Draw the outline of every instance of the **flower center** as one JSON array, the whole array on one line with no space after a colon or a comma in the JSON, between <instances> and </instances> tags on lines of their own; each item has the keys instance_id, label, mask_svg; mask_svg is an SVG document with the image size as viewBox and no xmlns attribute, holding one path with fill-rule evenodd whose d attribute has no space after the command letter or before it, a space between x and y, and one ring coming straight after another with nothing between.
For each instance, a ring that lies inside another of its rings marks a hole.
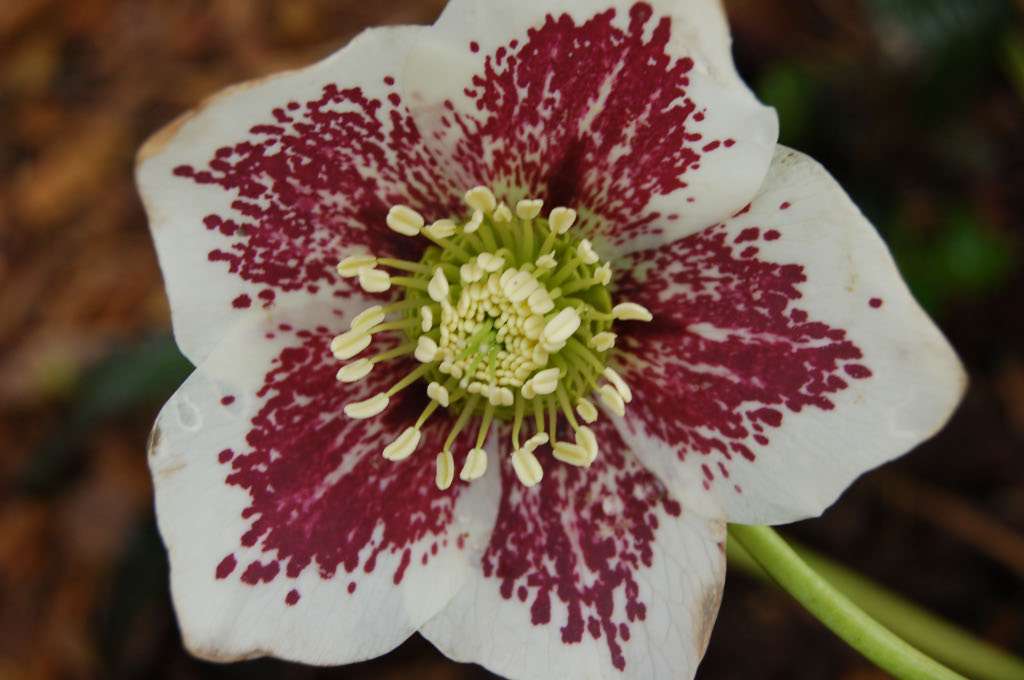
<instances>
[{"instance_id":1,"label":"flower center","mask_svg":"<svg viewBox=\"0 0 1024 680\"><path fill-rule=\"evenodd\" d=\"M587 239L572 234L576 211L558 206L543 218L541 199L520 200L513 212L486 187L474 187L464 196L472 215L460 227L453 219L441 219L427 226L422 215L401 204L390 208L386 224L399 235L425 237L432 242L418 262L359 254L344 258L338 266L340 276L355 277L366 292L385 292L394 286L404 288L404 299L389 305L369 307L353 319L350 330L334 338L330 346L336 358L348 362L366 349L375 333L396 331L403 339L392 349L347 363L338 372L338 381L355 382L369 374L375 364L412 353L420 365L386 391L345 407L346 416L365 419L382 413L393 395L422 379L430 401L418 419L382 451L385 458L397 462L410 456L419 444L423 424L439 409L447 409L455 419L436 461L436 485L443 490L451 485L456 470L451 446L475 417L480 419L474 448L469 451L459 475L466 482L483 476L487 466L486 440L495 419L511 422L512 464L519 480L528 487L537 484L544 474L536 450L548 443L556 460L586 468L596 459L600 445L589 426L599 417L593 396L619 416L632 397L629 387L607 362L617 339L611 329L614 321L651 321L651 314L640 305L626 302L612 306L610 264L601 260ZM572 441L558 439L567 429L572 431Z\"/></svg>"}]
</instances>

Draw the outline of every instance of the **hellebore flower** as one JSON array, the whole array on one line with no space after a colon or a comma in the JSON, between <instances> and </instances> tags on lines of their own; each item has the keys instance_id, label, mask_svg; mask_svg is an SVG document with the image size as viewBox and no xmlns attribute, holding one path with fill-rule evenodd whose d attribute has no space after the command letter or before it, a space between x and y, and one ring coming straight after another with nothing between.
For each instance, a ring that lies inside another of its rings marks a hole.
<instances>
[{"instance_id":1,"label":"hellebore flower","mask_svg":"<svg viewBox=\"0 0 1024 680\"><path fill-rule=\"evenodd\" d=\"M453 0L433 27L372 28L318 65L229 89L158 134L141 150L137 176L168 287L177 342L197 369L161 412L149 446L159 523L170 557L173 595L185 643L198 656L221 661L268 655L315 664L340 664L382 655L418 630L446 655L514 678L691 677L707 645L724 583L724 522L779 523L820 514L859 474L908 450L940 428L960 397L964 379L954 352L907 292L882 241L838 185L812 159L776 145L777 116L754 99L733 68L726 20L717 1L497 2Z\"/></svg>"}]
</instances>

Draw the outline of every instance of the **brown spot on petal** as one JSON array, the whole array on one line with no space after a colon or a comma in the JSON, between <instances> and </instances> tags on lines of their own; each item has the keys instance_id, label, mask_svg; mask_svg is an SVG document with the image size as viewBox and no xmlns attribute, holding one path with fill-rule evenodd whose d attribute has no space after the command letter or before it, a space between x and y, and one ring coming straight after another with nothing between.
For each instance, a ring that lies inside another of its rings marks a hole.
<instances>
[{"instance_id":1,"label":"brown spot on petal","mask_svg":"<svg viewBox=\"0 0 1024 680\"><path fill-rule=\"evenodd\" d=\"M217 663L231 663L273 656L273 650L257 648L247 652L229 652L220 648L214 643L200 642L190 637L187 631L183 630L182 635L183 644L190 654L202 660Z\"/></svg>"},{"instance_id":2,"label":"brown spot on petal","mask_svg":"<svg viewBox=\"0 0 1024 680\"><path fill-rule=\"evenodd\" d=\"M156 473L159 478L163 480L173 476L185 468L186 464L184 462L180 462L171 466L157 470Z\"/></svg>"},{"instance_id":3,"label":"brown spot on petal","mask_svg":"<svg viewBox=\"0 0 1024 680\"><path fill-rule=\"evenodd\" d=\"M160 442L162 434L159 424L154 424L149 436L147 444L147 450L148 456L153 457L156 455Z\"/></svg>"},{"instance_id":4,"label":"brown spot on petal","mask_svg":"<svg viewBox=\"0 0 1024 680\"><path fill-rule=\"evenodd\" d=\"M699 604L700 609L696 612L695 625L697 658L701 658L708 646L721 603L724 591L724 577L715 579L711 585L705 590L700 599ZM721 540L718 544L718 554L714 556L721 561L721 572L725 567L724 544ZM720 530L724 540L725 524L721 523Z\"/></svg>"}]
</instances>

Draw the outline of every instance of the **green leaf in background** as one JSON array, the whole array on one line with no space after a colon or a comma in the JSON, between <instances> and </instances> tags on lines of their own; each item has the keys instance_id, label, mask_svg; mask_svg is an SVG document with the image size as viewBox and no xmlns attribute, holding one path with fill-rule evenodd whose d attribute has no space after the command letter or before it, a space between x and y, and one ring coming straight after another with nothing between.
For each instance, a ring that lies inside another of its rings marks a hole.
<instances>
[{"instance_id":1,"label":"green leaf in background","mask_svg":"<svg viewBox=\"0 0 1024 680\"><path fill-rule=\"evenodd\" d=\"M117 348L82 374L71 393L71 401L61 427L51 434L21 472L19 486L23 492L39 494L53 492L75 467L83 440L97 425L109 419L141 409L152 409L167 399L192 371L192 365L181 355L170 335L162 335Z\"/></svg>"},{"instance_id":2,"label":"green leaf in background","mask_svg":"<svg viewBox=\"0 0 1024 680\"><path fill-rule=\"evenodd\" d=\"M915 84L911 96L916 120L921 124L938 124L959 112L969 108L976 94L982 91L986 79L997 71L990 66L997 61L1005 27L1013 22L1014 8L1009 0L869 0L866 4L876 37L890 61L915 71Z\"/></svg>"},{"instance_id":3,"label":"green leaf in background","mask_svg":"<svg viewBox=\"0 0 1024 680\"><path fill-rule=\"evenodd\" d=\"M1005 68L1011 81L1015 87L1021 99L1024 100L1024 31L1018 30L1007 31L1004 41Z\"/></svg>"},{"instance_id":4,"label":"green leaf in background","mask_svg":"<svg viewBox=\"0 0 1024 680\"><path fill-rule=\"evenodd\" d=\"M1016 267L1014 251L1006 237L981 220L979 216L964 207L956 207L948 210L943 221L926 240L898 222L887 230L890 244L901 271L918 300L931 312L940 314L945 306L954 300L991 293L1005 283Z\"/></svg>"},{"instance_id":5,"label":"green leaf in background","mask_svg":"<svg viewBox=\"0 0 1024 680\"><path fill-rule=\"evenodd\" d=\"M757 91L760 99L777 110L780 121L780 142L787 145L799 146L813 124L813 116L817 91L817 82L797 64L783 62L770 65L758 80Z\"/></svg>"}]
</instances>

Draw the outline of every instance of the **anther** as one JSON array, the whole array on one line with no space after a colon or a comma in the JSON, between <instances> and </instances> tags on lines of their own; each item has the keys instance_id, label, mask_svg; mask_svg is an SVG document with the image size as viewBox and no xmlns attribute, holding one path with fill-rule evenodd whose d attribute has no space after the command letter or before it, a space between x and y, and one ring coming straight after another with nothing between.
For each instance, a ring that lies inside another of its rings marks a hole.
<instances>
[{"instance_id":1,"label":"anther","mask_svg":"<svg viewBox=\"0 0 1024 680\"><path fill-rule=\"evenodd\" d=\"M484 277L484 271L475 260L461 265L460 270L460 278L467 283L472 283L478 281Z\"/></svg>"},{"instance_id":2,"label":"anther","mask_svg":"<svg viewBox=\"0 0 1024 680\"><path fill-rule=\"evenodd\" d=\"M348 331L333 338L331 342L330 348L336 359L343 360L348 360L360 353L369 345L372 339L370 335L362 329Z\"/></svg>"},{"instance_id":3,"label":"anther","mask_svg":"<svg viewBox=\"0 0 1024 680\"><path fill-rule=\"evenodd\" d=\"M591 242L587 239L583 239L577 247L577 255L582 263L589 265L599 262L599 257L593 248Z\"/></svg>"},{"instance_id":4,"label":"anther","mask_svg":"<svg viewBox=\"0 0 1024 680\"><path fill-rule=\"evenodd\" d=\"M615 319L629 321L634 320L648 322L654 319L651 312L644 307L638 304L630 302L624 302L614 306L612 310L612 314Z\"/></svg>"},{"instance_id":5,"label":"anther","mask_svg":"<svg viewBox=\"0 0 1024 680\"><path fill-rule=\"evenodd\" d=\"M552 448L552 453L555 458L560 461L578 467L585 467L589 465L591 461L588 453L582 446L564 441L559 441L554 444Z\"/></svg>"},{"instance_id":6,"label":"anther","mask_svg":"<svg viewBox=\"0 0 1024 680\"><path fill-rule=\"evenodd\" d=\"M418 339L414 355L417 360L425 364L432 363L437 357L439 349L437 344L433 339L426 335L421 335Z\"/></svg>"},{"instance_id":7,"label":"anther","mask_svg":"<svg viewBox=\"0 0 1024 680\"><path fill-rule=\"evenodd\" d=\"M565 343L579 328L581 320L577 311L571 307L564 308L546 324L540 340L547 351L554 352L561 348Z\"/></svg>"},{"instance_id":8,"label":"anther","mask_svg":"<svg viewBox=\"0 0 1024 680\"><path fill-rule=\"evenodd\" d=\"M391 288L391 277L386 271L378 269L364 268L358 272L358 279L361 287L367 292L374 293L384 292Z\"/></svg>"},{"instance_id":9,"label":"anther","mask_svg":"<svg viewBox=\"0 0 1024 680\"><path fill-rule=\"evenodd\" d=\"M337 266L337 271L342 277L349 278L358 276L361 270L367 268L374 268L377 263L377 258L369 255L355 255L344 258Z\"/></svg>"},{"instance_id":10,"label":"anther","mask_svg":"<svg viewBox=\"0 0 1024 680\"><path fill-rule=\"evenodd\" d=\"M549 436L543 432L539 432L526 441L522 448L528 452L532 452L549 441Z\"/></svg>"},{"instance_id":11,"label":"anther","mask_svg":"<svg viewBox=\"0 0 1024 680\"><path fill-rule=\"evenodd\" d=\"M551 212L549 216L549 224L552 232L558 235L563 235L572 227L575 222L577 215L576 211L570 208L560 207L556 207Z\"/></svg>"},{"instance_id":12,"label":"anther","mask_svg":"<svg viewBox=\"0 0 1024 680\"><path fill-rule=\"evenodd\" d=\"M408 427L390 444L385 447L383 451L383 457L392 461L400 461L409 457L414 451L420 442L421 436L421 431L415 427Z\"/></svg>"},{"instance_id":13,"label":"anther","mask_svg":"<svg viewBox=\"0 0 1024 680\"><path fill-rule=\"evenodd\" d=\"M587 454L587 465L593 462L596 458L599 452L599 447L597 438L595 434L589 427L581 426L575 430L576 438L576 444L582 447Z\"/></svg>"},{"instance_id":14,"label":"anther","mask_svg":"<svg viewBox=\"0 0 1024 680\"><path fill-rule=\"evenodd\" d=\"M557 265L557 260L552 254L546 254L537 258L535 263L538 269L547 271L554 269Z\"/></svg>"},{"instance_id":15,"label":"anther","mask_svg":"<svg viewBox=\"0 0 1024 680\"><path fill-rule=\"evenodd\" d=\"M447 219L441 219L424 228L422 232L435 239L442 239L452 237L457 231L457 227L453 220Z\"/></svg>"},{"instance_id":16,"label":"anther","mask_svg":"<svg viewBox=\"0 0 1024 680\"><path fill-rule=\"evenodd\" d=\"M448 299L450 289L449 284L441 268L436 268L427 288L428 295L436 302L441 302Z\"/></svg>"},{"instance_id":17,"label":"anther","mask_svg":"<svg viewBox=\"0 0 1024 680\"><path fill-rule=\"evenodd\" d=\"M517 202L516 207L516 214L520 219L527 220L535 218L539 215L544 202L540 199L524 199Z\"/></svg>"},{"instance_id":18,"label":"anther","mask_svg":"<svg viewBox=\"0 0 1024 680\"><path fill-rule=\"evenodd\" d=\"M590 338L587 344L591 348L599 352L604 352L609 350L614 347L617 337L615 333L605 331L597 334Z\"/></svg>"},{"instance_id":19,"label":"anther","mask_svg":"<svg viewBox=\"0 0 1024 680\"><path fill-rule=\"evenodd\" d=\"M615 414L620 417L625 414L625 403L623 398L613 385L609 384L605 384L597 390L602 402L607 407Z\"/></svg>"},{"instance_id":20,"label":"anther","mask_svg":"<svg viewBox=\"0 0 1024 680\"><path fill-rule=\"evenodd\" d=\"M528 488L532 487L539 483L543 477L543 470L535 455L530 451L523 448L513 452L511 457L513 468L520 482Z\"/></svg>"},{"instance_id":21,"label":"anther","mask_svg":"<svg viewBox=\"0 0 1024 680\"><path fill-rule=\"evenodd\" d=\"M479 254L476 259L476 265L485 272L491 273L499 271L503 266L505 262L503 257L491 253L485 252Z\"/></svg>"},{"instance_id":22,"label":"anther","mask_svg":"<svg viewBox=\"0 0 1024 680\"><path fill-rule=\"evenodd\" d=\"M435 381L429 383L426 391L429 398L435 401L443 407L448 407L450 402L450 397L449 392L446 387Z\"/></svg>"},{"instance_id":23,"label":"anther","mask_svg":"<svg viewBox=\"0 0 1024 680\"><path fill-rule=\"evenodd\" d=\"M367 330L380 323L386 317L386 313L382 307L378 305L374 305L365 309L354 317L350 324L350 329L355 330Z\"/></svg>"},{"instance_id":24,"label":"anther","mask_svg":"<svg viewBox=\"0 0 1024 680\"><path fill-rule=\"evenodd\" d=\"M576 411L582 420L588 423L592 423L596 421L599 415L597 409L592 402L585 398L582 397L576 401Z\"/></svg>"},{"instance_id":25,"label":"anther","mask_svg":"<svg viewBox=\"0 0 1024 680\"><path fill-rule=\"evenodd\" d=\"M496 199L492 191L488 188L484 186L477 186L466 192L464 199L467 205L475 210L483 211L484 213L489 214L495 210L497 204Z\"/></svg>"},{"instance_id":26,"label":"anther","mask_svg":"<svg viewBox=\"0 0 1024 680\"><path fill-rule=\"evenodd\" d=\"M481 210L475 210L471 218L464 226L463 229L466 234L470 234L478 231L483 221L484 215Z\"/></svg>"},{"instance_id":27,"label":"anther","mask_svg":"<svg viewBox=\"0 0 1024 680\"><path fill-rule=\"evenodd\" d=\"M417 236L424 224L424 219L419 213L404 205L395 205L389 211L386 218L387 226L398 233L408 236Z\"/></svg>"},{"instance_id":28,"label":"anther","mask_svg":"<svg viewBox=\"0 0 1024 680\"><path fill-rule=\"evenodd\" d=\"M336 374L337 381L348 383L356 382L367 376L372 371L374 364L369 360L364 358L341 367Z\"/></svg>"},{"instance_id":29,"label":"anther","mask_svg":"<svg viewBox=\"0 0 1024 680\"><path fill-rule=\"evenodd\" d=\"M607 367L603 372L603 376L613 385L622 398L624 402L628 404L632 401L632 392L625 380L611 367Z\"/></svg>"},{"instance_id":30,"label":"anther","mask_svg":"<svg viewBox=\"0 0 1024 680\"><path fill-rule=\"evenodd\" d=\"M485 450L481 448L474 448L469 451L459 476L464 481L468 482L482 477L486 471L487 465L487 454Z\"/></svg>"},{"instance_id":31,"label":"anther","mask_svg":"<svg viewBox=\"0 0 1024 680\"><path fill-rule=\"evenodd\" d=\"M421 323L421 330L425 333L430 331L433 326L433 311L429 306L425 305L420 307Z\"/></svg>"},{"instance_id":32,"label":"anther","mask_svg":"<svg viewBox=\"0 0 1024 680\"><path fill-rule=\"evenodd\" d=\"M495 222L502 224L510 222L512 218L512 213L508 206L502 201L495 210L492 216Z\"/></svg>"},{"instance_id":33,"label":"anther","mask_svg":"<svg viewBox=\"0 0 1024 680\"><path fill-rule=\"evenodd\" d=\"M435 481L437 488L442 491L447 490L453 482L455 465L453 456L450 450L445 450L437 454Z\"/></svg>"},{"instance_id":34,"label":"anther","mask_svg":"<svg viewBox=\"0 0 1024 680\"><path fill-rule=\"evenodd\" d=\"M520 271L508 279L504 291L508 299L512 302L517 304L527 299L534 291L538 290L540 283L528 272L524 271Z\"/></svg>"},{"instance_id":35,"label":"anther","mask_svg":"<svg viewBox=\"0 0 1024 680\"><path fill-rule=\"evenodd\" d=\"M389 397L384 393L380 393L366 400L347 404L344 408L344 413L349 417L355 419L365 419L378 415L386 409L389 403Z\"/></svg>"},{"instance_id":36,"label":"anther","mask_svg":"<svg viewBox=\"0 0 1024 680\"><path fill-rule=\"evenodd\" d=\"M539 287L529 295L527 302L533 314L542 315L546 314L554 309L554 303L550 295L544 287Z\"/></svg>"},{"instance_id":37,"label":"anther","mask_svg":"<svg viewBox=\"0 0 1024 680\"><path fill-rule=\"evenodd\" d=\"M524 390L528 384L532 391L543 396L554 392L557 386L561 373L559 368L549 368L537 372L525 386L524 384Z\"/></svg>"}]
</instances>

